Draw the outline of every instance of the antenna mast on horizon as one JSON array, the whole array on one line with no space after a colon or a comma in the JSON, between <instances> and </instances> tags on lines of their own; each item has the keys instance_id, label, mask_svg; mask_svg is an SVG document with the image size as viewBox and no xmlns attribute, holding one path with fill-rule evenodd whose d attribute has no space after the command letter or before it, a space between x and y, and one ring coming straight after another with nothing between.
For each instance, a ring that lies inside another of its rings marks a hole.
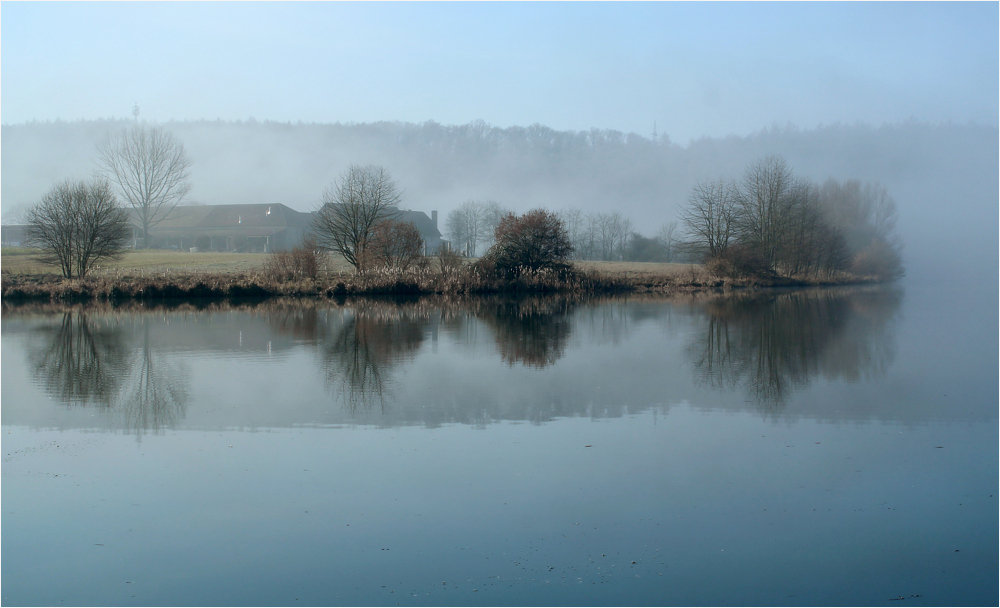
<instances>
[{"instance_id":1,"label":"antenna mast on horizon","mask_svg":"<svg viewBox=\"0 0 1000 608\"><path fill-rule=\"evenodd\" d=\"M139 115L139 107L137 103L138 102L134 102L134 106L132 110L132 113L136 122L137 122Z\"/></svg>"}]
</instances>

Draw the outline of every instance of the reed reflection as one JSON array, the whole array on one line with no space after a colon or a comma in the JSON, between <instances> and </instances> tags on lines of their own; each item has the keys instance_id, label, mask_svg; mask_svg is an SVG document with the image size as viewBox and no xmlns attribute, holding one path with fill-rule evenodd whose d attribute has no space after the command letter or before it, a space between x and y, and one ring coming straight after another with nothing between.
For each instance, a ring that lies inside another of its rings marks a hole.
<instances>
[{"instance_id":1,"label":"reed reflection","mask_svg":"<svg viewBox=\"0 0 1000 608\"><path fill-rule=\"evenodd\" d=\"M140 437L145 431L157 431L175 424L183 418L187 401L186 376L179 365L159 355L152 345L149 334L148 319L139 317L139 340L124 324L93 321L85 312L72 311L63 313L60 324L40 330L43 337L37 342L39 346L28 354L34 378L50 396L68 406L91 406L106 410L119 428Z\"/></svg>"},{"instance_id":2,"label":"reed reflection","mask_svg":"<svg viewBox=\"0 0 1000 608\"><path fill-rule=\"evenodd\" d=\"M705 305L706 324L688 348L698 378L703 384L723 390L743 390L757 408L769 414L779 413L793 388L807 385L813 376L851 380L882 377L896 356L892 320L896 317L902 298L901 290L872 289L848 291L835 290L735 296L716 299Z\"/></svg>"}]
</instances>

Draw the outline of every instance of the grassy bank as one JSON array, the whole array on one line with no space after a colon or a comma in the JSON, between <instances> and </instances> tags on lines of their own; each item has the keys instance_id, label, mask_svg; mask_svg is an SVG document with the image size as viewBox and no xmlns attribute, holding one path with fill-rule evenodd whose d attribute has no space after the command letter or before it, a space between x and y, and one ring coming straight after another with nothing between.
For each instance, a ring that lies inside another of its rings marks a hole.
<instances>
[{"instance_id":1,"label":"grassy bank","mask_svg":"<svg viewBox=\"0 0 1000 608\"><path fill-rule=\"evenodd\" d=\"M264 268L268 254L204 252L194 253L172 250L138 250L127 252L120 260L103 260L95 271L97 275L112 273L126 274L165 273L244 273L258 271ZM41 263L36 260L37 251L29 248L15 248L5 247L0 250L0 265L5 273L37 275L59 275L60 271L58 267Z\"/></svg>"},{"instance_id":2,"label":"grassy bank","mask_svg":"<svg viewBox=\"0 0 1000 608\"><path fill-rule=\"evenodd\" d=\"M289 297L310 297L323 298L359 295L487 294L496 293L607 293L616 292L669 293L711 291L715 292L755 287L819 285L815 282L781 279L767 283L725 280L713 277L701 265L609 262L577 262L568 274L543 271L508 280L482 275L468 265L443 272L432 267L402 273L383 271L355 274L343 260L327 258L316 279L281 280L266 271L267 254L199 253L160 251L131 251L120 260L102 266L84 279L64 279L50 266L39 265L30 250L13 250L6 248L0 251L2 271L2 296L5 301L63 302L113 302L188 299L208 300ZM843 277L840 283L863 282L854 277Z\"/></svg>"},{"instance_id":3,"label":"grassy bank","mask_svg":"<svg viewBox=\"0 0 1000 608\"><path fill-rule=\"evenodd\" d=\"M595 293L630 290L632 285L617 277L603 276L594 272L582 272L565 275L543 272L524 275L512 280L501 280L483 276L468 270L441 274L427 269L403 273L375 272L358 275L347 273L330 273L315 279L277 280L263 272L243 273L144 273L140 275L107 273L79 279L63 279L55 275L17 275L3 272L2 291L4 300L61 301L65 302L176 299L222 299L288 297L332 297L358 295L482 294L495 293Z\"/></svg>"}]
</instances>

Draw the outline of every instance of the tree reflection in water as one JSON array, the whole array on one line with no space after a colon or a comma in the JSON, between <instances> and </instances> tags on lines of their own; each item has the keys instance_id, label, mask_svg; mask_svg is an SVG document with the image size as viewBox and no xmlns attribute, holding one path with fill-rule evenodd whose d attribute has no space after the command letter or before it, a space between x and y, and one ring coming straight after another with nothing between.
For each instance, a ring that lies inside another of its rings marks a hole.
<instances>
[{"instance_id":1,"label":"tree reflection in water","mask_svg":"<svg viewBox=\"0 0 1000 608\"><path fill-rule=\"evenodd\" d=\"M706 325L688 348L700 381L706 385L727 390L742 388L758 408L769 414L779 413L793 388L806 385L815 375L852 380L861 377L871 378L882 376L895 358L892 324L903 298L900 290L873 289L847 291L829 290L732 296L714 300L705 305Z\"/></svg>"},{"instance_id":2,"label":"tree reflection in water","mask_svg":"<svg viewBox=\"0 0 1000 608\"><path fill-rule=\"evenodd\" d=\"M39 340L34 343L43 345L28 354L34 377L51 397L68 405L87 405L110 408L120 390L128 355L125 337L119 330L90 322L86 314L79 312L65 312L58 325L45 327L39 331Z\"/></svg>"},{"instance_id":3,"label":"tree reflection in water","mask_svg":"<svg viewBox=\"0 0 1000 608\"><path fill-rule=\"evenodd\" d=\"M340 327L322 347L322 359L328 385L333 387L353 416L359 409L370 410L377 404L384 413L392 368L413 357L423 342L426 327L430 320L427 311L418 306L390 302L373 301L361 303L353 309Z\"/></svg>"},{"instance_id":4,"label":"tree reflection in water","mask_svg":"<svg viewBox=\"0 0 1000 608\"><path fill-rule=\"evenodd\" d=\"M78 311L64 312L29 341L29 362L35 379L51 397L65 404L102 408L117 427L138 435L176 425L184 416L188 401L188 380L180 358L168 345L183 345L184 352L220 349L220 337L236 335L270 354L273 340L276 354L303 347L315 357L326 386L353 419L356 414L385 422L431 416L432 421L546 420L555 417L624 411L623 402L639 409L649 408L678 384L652 374L628 388L629 394L596 390L617 380L592 375L573 364L551 377L574 379L567 383L545 383L544 389L527 391L510 401L492 387L488 395L472 381L445 387L450 392L418 412L403 408L389 412L396 369L416 358L428 340L436 344L439 330L460 350L476 353L496 352L507 367L550 368L566 356L571 338L583 347L625 344L628 359L645 370L673 364L671 342L681 340L698 384L746 393L751 408L769 415L782 412L791 393L817 376L846 381L882 377L895 358L894 324L902 299L902 290L882 288L837 289L666 300L655 296L580 298L552 296L359 300L335 305L325 301L265 304L235 309L239 314L189 317L195 321L168 331L159 317L148 312L90 315ZM633 347L629 338L639 326L664 326L664 334L645 332ZM684 317L678 333L671 330L673 317ZM609 352L598 348L595 357Z\"/></svg>"},{"instance_id":5,"label":"tree reflection in water","mask_svg":"<svg viewBox=\"0 0 1000 608\"><path fill-rule=\"evenodd\" d=\"M177 366L157 355L150 342L147 317L138 316L142 331L139 345L130 345L130 337L122 325L94 322L83 312L71 311L63 314L60 324L42 331L52 334L50 339L40 341L41 346L29 354L34 376L50 396L69 406L96 406L109 410L118 427L140 438L147 431L159 431L174 424L183 418L187 400L184 374Z\"/></svg>"},{"instance_id":6,"label":"tree reflection in water","mask_svg":"<svg viewBox=\"0 0 1000 608\"><path fill-rule=\"evenodd\" d=\"M163 428L172 426L183 418L187 404L186 378L177 366L154 350L150 342L148 320L143 317L142 322L142 345L133 352L128 365L128 371L117 405L113 410L121 428L128 429L140 435L145 430L158 431Z\"/></svg>"},{"instance_id":7,"label":"tree reflection in water","mask_svg":"<svg viewBox=\"0 0 1000 608\"><path fill-rule=\"evenodd\" d=\"M564 355L572 327L572 305L567 298L547 298L534 297L506 300L477 306L475 313L493 332L501 359L510 366L519 363L530 367L541 368L552 365Z\"/></svg>"}]
</instances>

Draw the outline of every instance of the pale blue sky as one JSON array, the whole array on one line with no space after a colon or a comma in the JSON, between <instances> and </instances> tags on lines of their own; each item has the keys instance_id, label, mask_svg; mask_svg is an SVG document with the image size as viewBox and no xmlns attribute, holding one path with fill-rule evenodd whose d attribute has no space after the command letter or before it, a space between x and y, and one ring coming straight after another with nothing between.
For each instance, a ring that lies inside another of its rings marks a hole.
<instances>
[{"instance_id":1,"label":"pale blue sky","mask_svg":"<svg viewBox=\"0 0 1000 608\"><path fill-rule=\"evenodd\" d=\"M562 131L607 128L649 135L654 126L680 144L701 136L743 135L777 123L809 128L837 122L878 124L905 120L998 123L998 3L105 3L1 3L0 12L0 119L5 124L36 120L130 117L134 101L139 103L142 118L151 120L242 119L319 122L426 121L460 125L479 118L499 127L540 123Z\"/></svg>"}]
</instances>

